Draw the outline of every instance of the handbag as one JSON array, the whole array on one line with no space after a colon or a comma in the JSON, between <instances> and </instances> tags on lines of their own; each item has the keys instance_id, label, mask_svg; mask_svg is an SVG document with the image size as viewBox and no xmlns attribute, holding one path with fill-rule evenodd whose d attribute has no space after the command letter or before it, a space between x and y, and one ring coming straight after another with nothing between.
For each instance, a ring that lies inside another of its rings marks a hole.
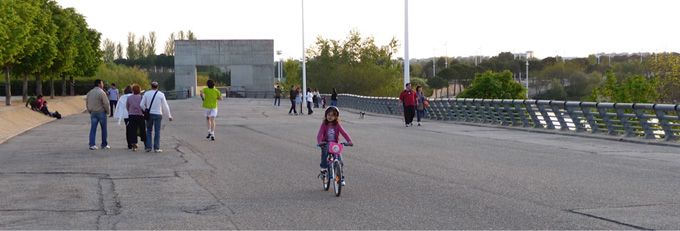
<instances>
[{"instance_id":1,"label":"handbag","mask_svg":"<svg viewBox=\"0 0 680 231\"><path fill-rule=\"evenodd\" d=\"M150 104L149 107L144 110L143 113L144 120L149 120L150 118L150 109L153 104L153 103L155 99L155 97L158 92L158 89L154 94L153 96Z\"/></svg>"}]
</instances>

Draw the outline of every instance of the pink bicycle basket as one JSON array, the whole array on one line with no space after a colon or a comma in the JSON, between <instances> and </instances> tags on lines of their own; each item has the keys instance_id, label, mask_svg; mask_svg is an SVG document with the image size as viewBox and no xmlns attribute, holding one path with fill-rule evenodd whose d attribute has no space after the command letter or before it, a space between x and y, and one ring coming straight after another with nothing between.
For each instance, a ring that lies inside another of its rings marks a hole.
<instances>
[{"instance_id":1,"label":"pink bicycle basket","mask_svg":"<svg viewBox=\"0 0 680 231\"><path fill-rule=\"evenodd\" d=\"M328 145L328 152L334 154L339 154L341 153L343 149L343 145L340 143L333 142L329 142Z\"/></svg>"}]
</instances>

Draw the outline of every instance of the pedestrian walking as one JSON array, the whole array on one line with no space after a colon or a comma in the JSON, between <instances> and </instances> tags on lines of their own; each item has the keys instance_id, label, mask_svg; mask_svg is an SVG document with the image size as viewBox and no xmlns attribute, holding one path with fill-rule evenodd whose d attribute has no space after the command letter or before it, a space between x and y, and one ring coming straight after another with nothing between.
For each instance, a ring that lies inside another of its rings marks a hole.
<instances>
[{"instance_id":1,"label":"pedestrian walking","mask_svg":"<svg viewBox=\"0 0 680 231\"><path fill-rule=\"evenodd\" d=\"M338 96L336 89L334 88L332 89L331 100L331 106L336 106L337 108L337 94Z\"/></svg>"},{"instance_id":2,"label":"pedestrian walking","mask_svg":"<svg viewBox=\"0 0 680 231\"><path fill-rule=\"evenodd\" d=\"M151 90L146 91L140 103L140 107L148 112L149 116L146 122L146 135L145 150L149 153L153 147L154 152L159 153L163 151L160 148L160 132L163 113L167 114L169 121L173 120L166 98L164 93L160 91L158 82L151 82ZM152 141L152 129L154 135Z\"/></svg>"},{"instance_id":3,"label":"pedestrian walking","mask_svg":"<svg viewBox=\"0 0 680 231\"><path fill-rule=\"evenodd\" d=\"M303 115L303 94L299 86L298 88L297 86L296 91L296 95L295 99L296 105L299 105L300 107L300 113L297 115Z\"/></svg>"},{"instance_id":4,"label":"pedestrian walking","mask_svg":"<svg viewBox=\"0 0 680 231\"><path fill-rule=\"evenodd\" d=\"M427 106L427 99L424 95L423 90L422 92L422 87L418 85L416 88L416 99L417 97L416 104L416 108L417 126L421 126L421 119L424 118L426 112Z\"/></svg>"},{"instance_id":5,"label":"pedestrian walking","mask_svg":"<svg viewBox=\"0 0 680 231\"><path fill-rule=\"evenodd\" d=\"M310 88L307 88L306 102L307 102L308 115L311 115L313 112L312 108L313 100L313 94Z\"/></svg>"},{"instance_id":6,"label":"pedestrian walking","mask_svg":"<svg viewBox=\"0 0 680 231\"><path fill-rule=\"evenodd\" d=\"M407 127L412 126L412 122L415 115L416 99L416 92L412 90L411 85L410 83L406 83L404 91L400 94L399 99L400 103L402 103L405 120L405 126Z\"/></svg>"},{"instance_id":7,"label":"pedestrian walking","mask_svg":"<svg viewBox=\"0 0 680 231\"><path fill-rule=\"evenodd\" d=\"M274 107L279 107L280 105L280 101L282 92L280 87L278 84L275 88Z\"/></svg>"},{"instance_id":8,"label":"pedestrian walking","mask_svg":"<svg viewBox=\"0 0 680 231\"><path fill-rule=\"evenodd\" d=\"M119 92L117 88L115 83L111 83L111 87L107 90L109 100L110 108L110 116L108 117L113 117L114 115L114 110L117 106L117 103L119 99Z\"/></svg>"},{"instance_id":9,"label":"pedestrian walking","mask_svg":"<svg viewBox=\"0 0 680 231\"><path fill-rule=\"evenodd\" d=\"M126 108L128 112L128 121L126 125L126 137L128 144L130 144L132 151L138 151L138 142L137 137L139 136L141 142L146 143L147 136L146 135L146 121L144 118L143 111L140 105L142 100L141 87L136 84L132 84L132 95L128 96L126 100Z\"/></svg>"},{"instance_id":10,"label":"pedestrian walking","mask_svg":"<svg viewBox=\"0 0 680 231\"><path fill-rule=\"evenodd\" d=\"M213 87L215 86L213 80L208 80L207 83L208 88L204 88L201 92L200 95L203 102L203 108L206 110L205 113L209 133L206 139L210 139L211 141L215 141L215 129L216 125L215 123L215 119L218 113L218 100L222 100L222 96L220 91Z\"/></svg>"},{"instance_id":11,"label":"pedestrian walking","mask_svg":"<svg viewBox=\"0 0 680 231\"><path fill-rule=\"evenodd\" d=\"M291 116L293 112L296 116L297 114L296 105L296 101L297 93L295 88L291 87L291 89L289 92L289 98L291 102L291 107L288 113Z\"/></svg>"},{"instance_id":12,"label":"pedestrian walking","mask_svg":"<svg viewBox=\"0 0 680 231\"><path fill-rule=\"evenodd\" d=\"M89 149L94 150L98 149L95 142L97 127L99 124L101 127L101 149L110 149L107 140L107 116L110 112L109 98L107 96L106 92L103 90L104 86L104 82L100 79L94 80L94 87L87 93L86 98L86 108L90 115L91 124L89 136Z\"/></svg>"},{"instance_id":13,"label":"pedestrian walking","mask_svg":"<svg viewBox=\"0 0 680 231\"><path fill-rule=\"evenodd\" d=\"M116 107L115 108L114 118L118 120L118 124L120 125L122 120L124 122L126 129L125 134L128 134L129 113L127 109L127 101L128 97L132 95L132 90L130 86L127 86L124 90L124 95L122 95L119 99ZM128 149L132 149L132 145L128 140L127 144Z\"/></svg>"}]
</instances>

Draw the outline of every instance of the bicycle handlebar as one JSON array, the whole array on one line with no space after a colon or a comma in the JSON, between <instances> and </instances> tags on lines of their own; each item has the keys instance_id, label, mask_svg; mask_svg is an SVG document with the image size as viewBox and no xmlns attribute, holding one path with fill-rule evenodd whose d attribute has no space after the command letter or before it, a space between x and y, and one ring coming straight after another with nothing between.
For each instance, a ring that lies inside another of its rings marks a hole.
<instances>
[{"instance_id":1,"label":"bicycle handlebar","mask_svg":"<svg viewBox=\"0 0 680 231\"><path fill-rule=\"evenodd\" d=\"M344 146L353 146L353 143L344 142L340 143ZM317 146L322 147L327 145L328 143L327 142L323 143L317 144Z\"/></svg>"}]
</instances>

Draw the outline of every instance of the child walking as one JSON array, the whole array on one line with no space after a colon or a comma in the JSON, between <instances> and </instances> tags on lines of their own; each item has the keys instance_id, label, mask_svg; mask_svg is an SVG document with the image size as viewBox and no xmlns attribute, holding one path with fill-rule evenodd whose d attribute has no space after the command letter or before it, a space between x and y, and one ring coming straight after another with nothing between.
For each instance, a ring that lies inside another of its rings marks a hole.
<instances>
[{"instance_id":1,"label":"child walking","mask_svg":"<svg viewBox=\"0 0 680 231\"><path fill-rule=\"evenodd\" d=\"M328 151L327 144L330 142L339 142L339 135L342 135L347 142L349 146L353 145L351 138L343 128L340 123L339 112L338 107L331 106L326 109L324 119L321 125L317 135L317 143L321 148L321 157L320 168L321 174L325 174L327 170L328 166L327 160L328 156ZM344 174L343 174L341 183L344 187L345 183ZM339 159L342 165L342 158L340 157Z\"/></svg>"}]
</instances>

